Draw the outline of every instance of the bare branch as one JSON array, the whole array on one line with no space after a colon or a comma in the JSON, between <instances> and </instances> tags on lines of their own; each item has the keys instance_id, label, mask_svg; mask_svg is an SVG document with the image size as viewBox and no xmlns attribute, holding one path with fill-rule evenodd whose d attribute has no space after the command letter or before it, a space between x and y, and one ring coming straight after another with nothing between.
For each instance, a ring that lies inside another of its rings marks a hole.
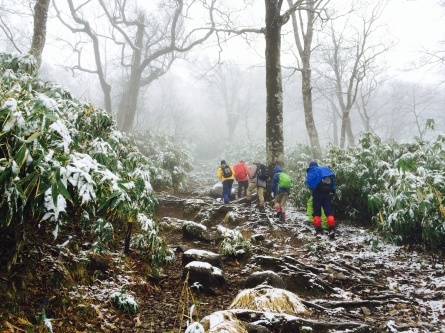
<instances>
[{"instance_id":1,"label":"bare branch","mask_svg":"<svg viewBox=\"0 0 445 333\"><path fill-rule=\"evenodd\" d=\"M7 25L3 20L1 16L0 19L0 29L3 30L8 40L12 43L13 47L18 51L16 52L22 53L22 52L15 42L13 34Z\"/></svg>"}]
</instances>

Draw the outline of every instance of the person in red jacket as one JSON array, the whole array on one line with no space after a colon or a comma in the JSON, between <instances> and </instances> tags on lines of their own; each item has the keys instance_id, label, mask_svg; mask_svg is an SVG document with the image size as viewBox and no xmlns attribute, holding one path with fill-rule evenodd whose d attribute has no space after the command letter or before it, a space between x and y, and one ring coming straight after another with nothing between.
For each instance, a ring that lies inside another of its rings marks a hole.
<instances>
[{"instance_id":1,"label":"person in red jacket","mask_svg":"<svg viewBox=\"0 0 445 333\"><path fill-rule=\"evenodd\" d=\"M248 186L251 175L249 167L246 165L244 161L241 161L233 166L235 177L238 183L238 198L241 198L245 196L246 196ZM242 192L244 192L244 195L242 196Z\"/></svg>"}]
</instances>

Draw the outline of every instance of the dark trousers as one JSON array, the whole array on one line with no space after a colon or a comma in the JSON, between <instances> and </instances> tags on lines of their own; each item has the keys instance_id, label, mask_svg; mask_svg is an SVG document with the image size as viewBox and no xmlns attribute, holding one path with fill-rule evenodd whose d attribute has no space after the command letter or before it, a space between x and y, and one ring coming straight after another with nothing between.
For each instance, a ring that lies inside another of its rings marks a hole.
<instances>
[{"instance_id":1,"label":"dark trousers","mask_svg":"<svg viewBox=\"0 0 445 333\"><path fill-rule=\"evenodd\" d=\"M224 203L229 203L229 201L231 194L232 185L234 181L234 179L227 179L222 182L223 188L223 195Z\"/></svg>"},{"instance_id":2,"label":"dark trousers","mask_svg":"<svg viewBox=\"0 0 445 333\"><path fill-rule=\"evenodd\" d=\"M242 198L242 193L244 188L244 196L246 196L247 192L248 185L248 181L247 179L243 181L238 181L238 198Z\"/></svg>"},{"instance_id":3,"label":"dark trousers","mask_svg":"<svg viewBox=\"0 0 445 333\"><path fill-rule=\"evenodd\" d=\"M326 216L333 215L333 212L331 198L330 192L313 191L313 216L321 216L321 209L322 207Z\"/></svg>"}]
</instances>

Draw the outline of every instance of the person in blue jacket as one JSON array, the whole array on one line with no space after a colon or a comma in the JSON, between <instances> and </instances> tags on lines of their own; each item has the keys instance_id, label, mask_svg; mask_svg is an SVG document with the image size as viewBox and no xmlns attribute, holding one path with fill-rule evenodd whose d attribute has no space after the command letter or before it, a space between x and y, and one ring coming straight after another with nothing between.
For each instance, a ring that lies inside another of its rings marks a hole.
<instances>
[{"instance_id":1,"label":"person in blue jacket","mask_svg":"<svg viewBox=\"0 0 445 333\"><path fill-rule=\"evenodd\" d=\"M328 233L330 237L335 237L335 219L333 215L331 192L335 194L336 189L335 180L335 176L332 170L326 166L319 166L317 162L312 161L307 169L306 182L312 193L313 199L313 221L316 233L318 234L322 232L321 219L321 209L322 207L327 217L328 229Z\"/></svg>"},{"instance_id":2,"label":"person in blue jacket","mask_svg":"<svg viewBox=\"0 0 445 333\"><path fill-rule=\"evenodd\" d=\"M271 195L274 199L274 206L277 216L281 221L285 221L286 217L286 203L290 192L290 188L283 188L279 186L279 178L282 171L282 167L278 164L274 167L274 174L272 179L271 188Z\"/></svg>"}]
</instances>

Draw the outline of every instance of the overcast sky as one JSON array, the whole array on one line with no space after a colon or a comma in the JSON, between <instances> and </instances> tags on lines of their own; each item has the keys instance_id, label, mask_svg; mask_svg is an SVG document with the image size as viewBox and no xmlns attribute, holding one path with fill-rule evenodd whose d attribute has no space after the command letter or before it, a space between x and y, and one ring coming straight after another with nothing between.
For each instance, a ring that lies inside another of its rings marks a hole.
<instances>
[{"instance_id":1,"label":"overcast sky","mask_svg":"<svg viewBox=\"0 0 445 333\"><path fill-rule=\"evenodd\" d=\"M445 8L438 6L438 0L391 0L384 15L384 19L388 21L389 27L392 34L399 39L399 43L389 54L388 58L393 66L403 69L412 62L418 60L421 55L420 51L424 49L435 50L439 48L439 42L445 40L445 33L444 14Z\"/></svg>"}]
</instances>

